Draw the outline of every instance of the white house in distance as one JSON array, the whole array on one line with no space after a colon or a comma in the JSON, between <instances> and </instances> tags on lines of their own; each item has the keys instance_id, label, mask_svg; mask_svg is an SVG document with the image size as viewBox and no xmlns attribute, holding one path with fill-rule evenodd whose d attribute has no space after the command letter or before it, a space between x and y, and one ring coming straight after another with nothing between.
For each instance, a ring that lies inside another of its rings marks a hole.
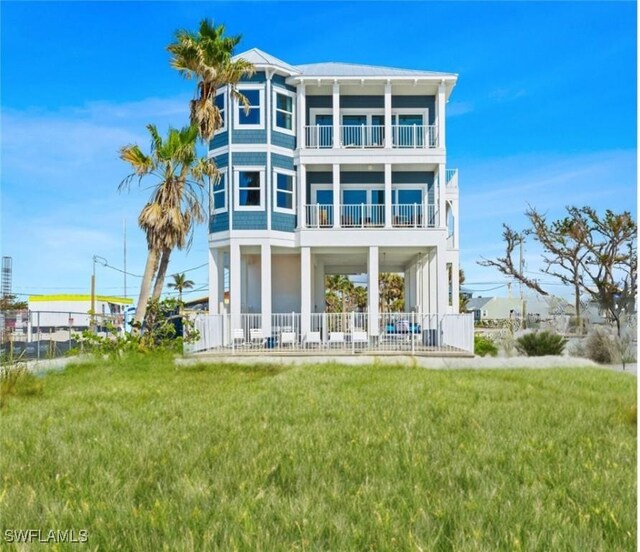
<instances>
[{"instance_id":1,"label":"white house in distance","mask_svg":"<svg viewBox=\"0 0 640 552\"><path fill-rule=\"evenodd\" d=\"M265 337L273 334L274 313L300 313L300 340L314 330L314 317L325 311L325 275L367 274L368 287L367 336L375 338L385 330L379 311L379 275L384 272L404 272L406 312L440 315L458 313L459 296L458 171L447 167L445 110L457 78L457 74L338 63L323 63L293 66L256 48L238 55L254 64L257 72L237 85L251 105L246 112L225 87L218 90L216 101L225 122L210 143L209 154L221 172L210 193L209 262L209 306L211 314L230 313L232 327L240 326L242 317L251 314ZM229 306L223 304L225 270L229 270Z\"/></svg>"}]
</instances>

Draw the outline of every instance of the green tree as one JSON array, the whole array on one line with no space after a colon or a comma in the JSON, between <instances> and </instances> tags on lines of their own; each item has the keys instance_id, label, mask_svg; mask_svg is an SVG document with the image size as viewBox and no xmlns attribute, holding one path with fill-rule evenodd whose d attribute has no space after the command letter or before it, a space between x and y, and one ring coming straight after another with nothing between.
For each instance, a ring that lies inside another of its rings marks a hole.
<instances>
[{"instance_id":1,"label":"green tree","mask_svg":"<svg viewBox=\"0 0 640 552\"><path fill-rule=\"evenodd\" d=\"M468 306L469 296L465 294L459 293L459 312L463 313L467 312ZM464 271L461 267L459 270L459 286L461 287L465 280L466 279Z\"/></svg>"},{"instance_id":2,"label":"green tree","mask_svg":"<svg viewBox=\"0 0 640 552\"><path fill-rule=\"evenodd\" d=\"M328 312L338 312L345 313L350 311L354 305L353 295L354 285L348 277L343 275L331 275L326 277L325 285L328 294L333 294L340 300L326 304ZM339 310L328 310L336 307Z\"/></svg>"},{"instance_id":3,"label":"green tree","mask_svg":"<svg viewBox=\"0 0 640 552\"><path fill-rule=\"evenodd\" d=\"M400 312L404 310L404 277L399 274L393 273L381 273L379 280L379 300L380 312Z\"/></svg>"},{"instance_id":4,"label":"green tree","mask_svg":"<svg viewBox=\"0 0 640 552\"><path fill-rule=\"evenodd\" d=\"M28 302L18 300L16 296L11 294L8 294L0 297L0 311L28 310Z\"/></svg>"},{"instance_id":5,"label":"green tree","mask_svg":"<svg viewBox=\"0 0 640 552\"><path fill-rule=\"evenodd\" d=\"M150 155L144 154L138 145L128 145L121 148L120 158L131 165L134 171L120 183L119 190L128 189L132 180L137 177L139 183L146 177L153 177L156 181L149 200L143 208L138 218L139 225L146 234L148 253L136 311L135 322L141 323L144 319L148 301L150 297L152 279L156 277L153 298L160 297L172 249L190 247L194 222L203 222L205 218L202 203L202 190L205 180L216 174L215 164L205 158L198 158L196 151L197 129L191 126L178 130L170 128L166 140L161 139L154 124L146 126L152 138Z\"/></svg>"},{"instance_id":6,"label":"green tree","mask_svg":"<svg viewBox=\"0 0 640 552\"><path fill-rule=\"evenodd\" d=\"M235 87L243 76L251 76L255 71L254 66L243 59L233 59L233 50L242 37L238 36L229 37L224 35L225 29L224 25L215 25L213 21L205 19L201 21L197 32L182 30L176 32L175 41L166 48L172 55L170 63L184 78L196 80L196 89L193 98L190 102L190 123L196 127L203 141L208 142L222 123L221 113L215 103L215 97L218 89L228 85L231 94L248 108L248 101Z\"/></svg>"},{"instance_id":7,"label":"green tree","mask_svg":"<svg viewBox=\"0 0 640 552\"><path fill-rule=\"evenodd\" d=\"M172 275L173 281L168 284L168 287L174 289L178 292L179 296L179 302L182 303L182 294L184 290L191 289L194 287L195 283L191 280L187 279L185 273L177 273Z\"/></svg>"}]
</instances>

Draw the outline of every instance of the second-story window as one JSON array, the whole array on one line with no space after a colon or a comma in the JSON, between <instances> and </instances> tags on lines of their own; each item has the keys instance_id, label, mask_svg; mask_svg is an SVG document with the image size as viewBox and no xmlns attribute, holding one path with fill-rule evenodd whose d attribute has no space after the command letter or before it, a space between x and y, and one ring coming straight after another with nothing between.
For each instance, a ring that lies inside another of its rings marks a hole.
<instances>
[{"instance_id":1,"label":"second-story window","mask_svg":"<svg viewBox=\"0 0 640 552\"><path fill-rule=\"evenodd\" d=\"M295 173L281 169L277 169L274 173L274 211L279 212L294 213L295 209L295 186L294 175Z\"/></svg>"},{"instance_id":2,"label":"second-story window","mask_svg":"<svg viewBox=\"0 0 640 552\"><path fill-rule=\"evenodd\" d=\"M235 181L234 208L237 210L264 210L264 202L263 169L256 167L246 167L235 172Z\"/></svg>"},{"instance_id":3,"label":"second-story window","mask_svg":"<svg viewBox=\"0 0 640 552\"><path fill-rule=\"evenodd\" d=\"M294 127L293 112L293 96L285 93L276 92L275 97L275 129L293 132Z\"/></svg>"},{"instance_id":4,"label":"second-story window","mask_svg":"<svg viewBox=\"0 0 640 552\"><path fill-rule=\"evenodd\" d=\"M225 93L221 92L215 96L215 105L219 111L220 117L220 124L217 130L222 131L226 130L226 100Z\"/></svg>"},{"instance_id":5,"label":"second-story window","mask_svg":"<svg viewBox=\"0 0 640 552\"><path fill-rule=\"evenodd\" d=\"M210 209L212 214L227 212L227 177L226 170L220 170L219 174L212 181L212 185L211 204Z\"/></svg>"},{"instance_id":6,"label":"second-story window","mask_svg":"<svg viewBox=\"0 0 640 552\"><path fill-rule=\"evenodd\" d=\"M248 107L239 101L235 101L235 117L234 128L241 129L260 129L264 128L264 91L262 87L248 88L239 88L239 92L247 99Z\"/></svg>"}]
</instances>

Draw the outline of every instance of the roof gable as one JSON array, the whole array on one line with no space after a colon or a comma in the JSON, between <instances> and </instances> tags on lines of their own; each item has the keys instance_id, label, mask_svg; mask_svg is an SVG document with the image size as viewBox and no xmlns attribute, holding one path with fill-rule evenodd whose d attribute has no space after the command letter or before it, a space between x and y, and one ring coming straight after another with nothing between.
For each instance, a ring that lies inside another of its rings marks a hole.
<instances>
[{"instance_id":1,"label":"roof gable","mask_svg":"<svg viewBox=\"0 0 640 552\"><path fill-rule=\"evenodd\" d=\"M300 71L295 67L257 48L253 48L245 52L238 54L232 58L235 60L241 58L251 63L257 67L268 66L279 68L291 74L299 74Z\"/></svg>"}]
</instances>

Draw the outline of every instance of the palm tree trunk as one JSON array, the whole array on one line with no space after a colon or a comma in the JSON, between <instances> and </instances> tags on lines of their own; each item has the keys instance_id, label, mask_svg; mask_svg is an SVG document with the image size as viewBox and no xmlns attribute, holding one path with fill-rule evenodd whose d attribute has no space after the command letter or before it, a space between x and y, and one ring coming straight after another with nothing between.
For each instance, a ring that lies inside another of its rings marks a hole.
<instances>
[{"instance_id":1,"label":"palm tree trunk","mask_svg":"<svg viewBox=\"0 0 640 552\"><path fill-rule=\"evenodd\" d=\"M159 299L163 288L171 253L171 249L167 248L163 248L162 254L156 279L153 292L152 299L155 300Z\"/></svg>"},{"instance_id":2,"label":"palm tree trunk","mask_svg":"<svg viewBox=\"0 0 640 552\"><path fill-rule=\"evenodd\" d=\"M158 261L158 254L156 250L151 247L148 251L148 255L147 259L139 296L137 304L136 313L133 321L137 323L142 323L146 313L153 277L157 269Z\"/></svg>"}]
</instances>

